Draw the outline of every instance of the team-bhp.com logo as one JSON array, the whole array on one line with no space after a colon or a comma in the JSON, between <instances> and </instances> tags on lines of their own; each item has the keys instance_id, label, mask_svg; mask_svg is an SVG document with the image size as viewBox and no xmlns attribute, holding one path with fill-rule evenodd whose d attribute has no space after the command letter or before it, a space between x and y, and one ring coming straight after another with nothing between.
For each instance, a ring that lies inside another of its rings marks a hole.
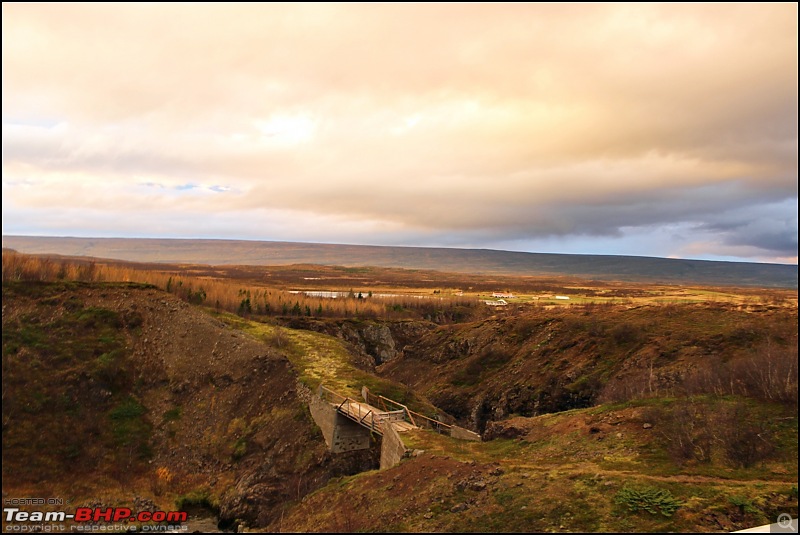
<instances>
[{"instance_id":1,"label":"team-bhp.com logo","mask_svg":"<svg viewBox=\"0 0 800 535\"><path fill-rule=\"evenodd\" d=\"M113 508L102 508L78 507L73 514L62 511L23 511L16 507L4 507L5 531L31 531L26 524L35 523L50 523L50 531L66 531L65 522L73 523L71 531L94 531L97 523L124 523L126 531L135 530L131 523L161 523L165 522L172 525L188 521L188 514L183 511L142 511L134 513L130 508L119 507ZM177 527L179 530L181 526L146 526L141 526L141 531L164 531L164 527Z\"/></svg>"}]
</instances>

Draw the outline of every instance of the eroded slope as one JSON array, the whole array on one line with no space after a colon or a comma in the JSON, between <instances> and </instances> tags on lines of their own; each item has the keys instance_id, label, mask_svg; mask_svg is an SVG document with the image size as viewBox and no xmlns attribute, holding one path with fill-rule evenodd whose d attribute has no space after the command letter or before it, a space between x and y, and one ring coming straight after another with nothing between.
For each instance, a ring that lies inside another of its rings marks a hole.
<instances>
[{"instance_id":1,"label":"eroded slope","mask_svg":"<svg viewBox=\"0 0 800 535\"><path fill-rule=\"evenodd\" d=\"M331 457L308 413L292 367L281 350L264 344L168 294L151 287L127 285L11 283L3 286L3 494L57 496L78 503L132 506L137 497L154 501L172 511L177 497L219 505L221 518L262 526L281 514L283 506L324 483L333 474L352 473L375 465L369 453Z\"/></svg>"}]
</instances>

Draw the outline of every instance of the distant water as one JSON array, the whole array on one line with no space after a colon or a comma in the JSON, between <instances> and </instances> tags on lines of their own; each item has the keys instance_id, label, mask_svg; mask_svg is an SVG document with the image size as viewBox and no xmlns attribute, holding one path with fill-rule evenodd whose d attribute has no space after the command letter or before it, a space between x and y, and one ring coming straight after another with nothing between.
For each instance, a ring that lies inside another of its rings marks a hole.
<instances>
[{"instance_id":1,"label":"distant water","mask_svg":"<svg viewBox=\"0 0 800 535\"><path fill-rule=\"evenodd\" d=\"M334 298L347 297L348 292L324 291L291 291L288 293L297 294L302 293L309 297Z\"/></svg>"},{"instance_id":2,"label":"distant water","mask_svg":"<svg viewBox=\"0 0 800 535\"><path fill-rule=\"evenodd\" d=\"M343 298L348 297L349 292L330 291L310 290L305 291L293 290L288 293L297 294L303 294L309 297L330 298ZM378 293L370 296L376 298L407 298L428 299L432 296L407 294L390 294ZM366 298L370 297L369 295L362 292L362 298ZM354 295L359 295L359 292L354 292Z\"/></svg>"}]
</instances>

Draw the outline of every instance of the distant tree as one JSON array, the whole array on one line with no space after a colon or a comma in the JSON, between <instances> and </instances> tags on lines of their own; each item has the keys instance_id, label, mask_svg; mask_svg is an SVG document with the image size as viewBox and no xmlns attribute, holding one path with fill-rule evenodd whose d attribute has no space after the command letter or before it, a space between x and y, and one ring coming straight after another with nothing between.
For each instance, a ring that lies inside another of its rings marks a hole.
<instances>
[{"instance_id":1,"label":"distant tree","mask_svg":"<svg viewBox=\"0 0 800 535\"><path fill-rule=\"evenodd\" d=\"M62 280L66 278L67 277L68 269L66 261L62 261L59 266L59 269L57 274L57 278L58 280Z\"/></svg>"},{"instance_id":2,"label":"distant tree","mask_svg":"<svg viewBox=\"0 0 800 535\"><path fill-rule=\"evenodd\" d=\"M207 296L205 291L202 287L195 292L189 292L189 301L195 304L202 304L205 300Z\"/></svg>"},{"instance_id":3,"label":"distant tree","mask_svg":"<svg viewBox=\"0 0 800 535\"><path fill-rule=\"evenodd\" d=\"M240 316L244 316L248 315L252 313L252 308L249 296L241 301L238 312Z\"/></svg>"}]
</instances>

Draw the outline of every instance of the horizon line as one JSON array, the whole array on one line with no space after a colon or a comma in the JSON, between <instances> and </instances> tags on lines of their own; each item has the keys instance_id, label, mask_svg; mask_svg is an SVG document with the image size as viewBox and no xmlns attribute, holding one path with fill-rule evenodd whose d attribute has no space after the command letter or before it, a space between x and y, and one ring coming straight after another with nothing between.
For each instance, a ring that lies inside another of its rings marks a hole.
<instances>
[{"instance_id":1,"label":"horizon line","mask_svg":"<svg viewBox=\"0 0 800 535\"><path fill-rule=\"evenodd\" d=\"M478 251L520 254L559 256L603 257L656 259L660 260L741 264L788 266L799 266L795 263L762 262L739 260L715 260L681 257L669 257L625 254L568 253L562 253L527 251L519 251L503 249L495 249L483 247L434 246L418 245L388 245L329 242L314 242L259 239L234 238L196 237L191 238L181 237L161 237L85 236L48 235L3 234L1 238L25 238L111 240L162 240L185 241L216 241L294 244L332 246L389 248L418 249L436 249L466 251Z\"/></svg>"}]
</instances>

